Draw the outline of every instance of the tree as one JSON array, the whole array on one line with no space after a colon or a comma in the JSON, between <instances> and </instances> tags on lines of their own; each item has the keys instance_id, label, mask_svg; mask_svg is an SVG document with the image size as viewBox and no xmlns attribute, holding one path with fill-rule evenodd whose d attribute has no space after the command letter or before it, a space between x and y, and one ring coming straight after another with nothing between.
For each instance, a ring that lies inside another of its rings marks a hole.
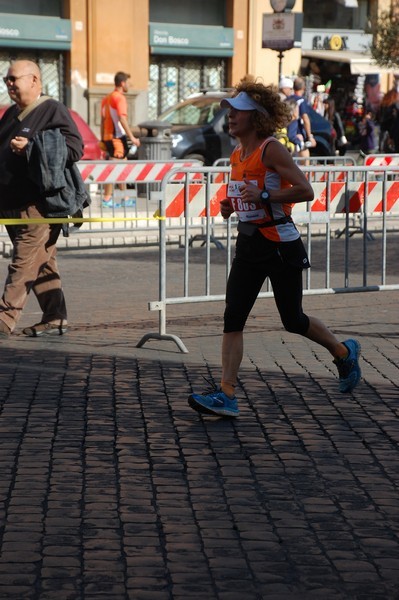
<instances>
[{"instance_id":1,"label":"tree","mask_svg":"<svg viewBox=\"0 0 399 600\"><path fill-rule=\"evenodd\" d=\"M373 41L370 47L371 54L379 66L391 68L399 67L399 13L391 11L382 12L374 24L373 29Z\"/></svg>"}]
</instances>

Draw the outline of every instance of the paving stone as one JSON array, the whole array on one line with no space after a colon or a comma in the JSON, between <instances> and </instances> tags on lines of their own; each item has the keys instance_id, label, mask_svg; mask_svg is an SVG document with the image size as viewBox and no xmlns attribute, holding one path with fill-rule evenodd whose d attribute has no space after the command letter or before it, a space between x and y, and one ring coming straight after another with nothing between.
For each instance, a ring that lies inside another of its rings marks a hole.
<instances>
[{"instance_id":1,"label":"paving stone","mask_svg":"<svg viewBox=\"0 0 399 600\"><path fill-rule=\"evenodd\" d=\"M185 340L191 352L183 354L161 341L136 349L137 341L148 327L156 331L158 315L147 313L147 299L142 296L147 275L157 279L157 252L134 248L110 253L59 254L70 306L70 332L61 339L28 339L18 333L0 344L0 598L43 600L261 600L349 600L397 600L399 550L397 497L399 432L396 424L399 383L399 347L396 336L399 291L306 297L306 310L333 325L339 337L356 335L362 343L364 379L353 394L340 395L328 353L311 342L281 330L273 299L258 301L249 320L238 392L241 414L237 420L217 419L193 412L187 404L187 394L203 385L203 376L219 382L222 302L169 306L167 327ZM34 297L21 319L21 327L38 316ZM109 280L121 287L112 297L116 308L110 312L110 296L103 291ZM181 281L181 252L176 250L175 279ZM203 267L203 249L194 249L197 262ZM130 275L138 268L143 280ZM81 313L82 303L91 310Z\"/></svg>"}]
</instances>

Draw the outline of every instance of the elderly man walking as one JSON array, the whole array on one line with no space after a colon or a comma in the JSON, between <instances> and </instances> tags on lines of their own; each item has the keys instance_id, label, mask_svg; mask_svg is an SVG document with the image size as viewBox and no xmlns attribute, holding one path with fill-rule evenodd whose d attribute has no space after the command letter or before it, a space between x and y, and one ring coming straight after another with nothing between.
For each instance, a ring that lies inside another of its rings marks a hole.
<instances>
[{"instance_id":1,"label":"elderly man walking","mask_svg":"<svg viewBox=\"0 0 399 600\"><path fill-rule=\"evenodd\" d=\"M0 121L0 219L38 219L46 217L46 199L38 182L40 165L30 160L29 151L38 133L57 132L63 145L59 148L65 151L66 164L71 164L79 160L83 154L83 141L66 107L54 99L42 95L41 73L37 64L28 60L18 60L10 64L7 74L3 79L7 87L9 96L13 103ZM56 258L56 243L62 228L59 224L38 223L7 225L6 228L13 245L13 253L0 303L0 338L8 338L14 330L27 300L29 292L33 290L42 311L42 321L23 330L24 334L33 337L45 335L61 335L67 331L67 316L66 305Z\"/></svg>"}]
</instances>

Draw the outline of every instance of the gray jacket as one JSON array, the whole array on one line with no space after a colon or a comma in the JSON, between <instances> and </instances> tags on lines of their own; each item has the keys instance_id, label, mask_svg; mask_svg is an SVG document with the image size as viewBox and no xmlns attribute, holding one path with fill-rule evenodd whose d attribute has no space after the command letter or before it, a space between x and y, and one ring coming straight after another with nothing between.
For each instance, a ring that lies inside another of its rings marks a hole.
<instances>
[{"instance_id":1,"label":"gray jacket","mask_svg":"<svg viewBox=\"0 0 399 600\"><path fill-rule=\"evenodd\" d=\"M67 148L65 139L59 128L37 132L29 141L26 152L28 163L29 178L39 187L41 199L44 207L46 217L66 217L76 215L89 205L91 201L84 184L76 163L67 163Z\"/></svg>"}]
</instances>

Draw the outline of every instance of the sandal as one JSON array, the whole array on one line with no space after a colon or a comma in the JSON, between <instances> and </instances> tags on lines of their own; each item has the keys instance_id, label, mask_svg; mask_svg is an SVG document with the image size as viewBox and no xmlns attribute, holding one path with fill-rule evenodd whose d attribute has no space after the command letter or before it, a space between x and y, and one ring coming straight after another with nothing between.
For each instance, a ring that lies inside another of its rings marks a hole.
<instances>
[{"instance_id":1,"label":"sandal","mask_svg":"<svg viewBox=\"0 0 399 600\"><path fill-rule=\"evenodd\" d=\"M67 325L62 322L60 324L48 323L44 323L42 322L26 328L22 330L23 334L31 337L49 336L64 335L67 331Z\"/></svg>"},{"instance_id":2,"label":"sandal","mask_svg":"<svg viewBox=\"0 0 399 600\"><path fill-rule=\"evenodd\" d=\"M11 333L11 331L9 327L1 320L0 321L0 338L4 338L7 339L10 337Z\"/></svg>"}]
</instances>

